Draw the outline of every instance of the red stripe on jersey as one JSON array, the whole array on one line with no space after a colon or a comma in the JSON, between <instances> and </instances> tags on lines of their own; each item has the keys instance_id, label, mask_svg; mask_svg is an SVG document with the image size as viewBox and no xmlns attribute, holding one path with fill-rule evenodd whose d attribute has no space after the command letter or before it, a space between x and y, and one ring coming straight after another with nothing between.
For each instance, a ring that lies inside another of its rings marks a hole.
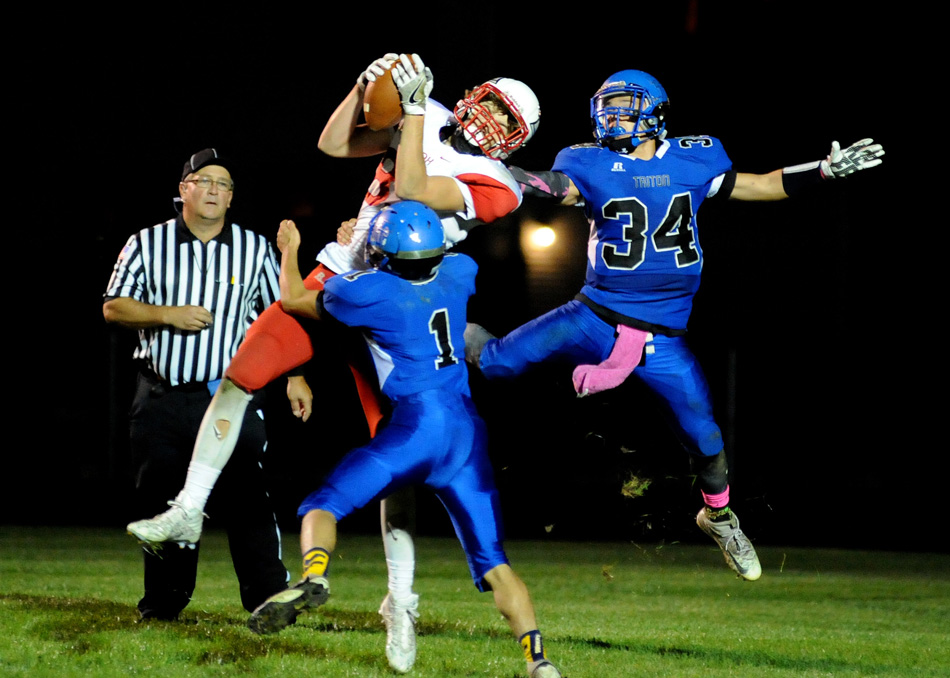
<instances>
[{"instance_id":1,"label":"red stripe on jersey","mask_svg":"<svg viewBox=\"0 0 950 678\"><path fill-rule=\"evenodd\" d=\"M380 161L375 173L374 179L367 192L364 199L367 205L374 205L385 201L393 187L395 180L395 158L394 153L387 152L386 156Z\"/></svg>"},{"instance_id":2,"label":"red stripe on jersey","mask_svg":"<svg viewBox=\"0 0 950 678\"><path fill-rule=\"evenodd\" d=\"M455 178L463 182L471 190L477 219L485 223L489 223L510 213L516 209L519 203L518 197L511 188L502 183L483 174L473 174L459 174Z\"/></svg>"}]
</instances>

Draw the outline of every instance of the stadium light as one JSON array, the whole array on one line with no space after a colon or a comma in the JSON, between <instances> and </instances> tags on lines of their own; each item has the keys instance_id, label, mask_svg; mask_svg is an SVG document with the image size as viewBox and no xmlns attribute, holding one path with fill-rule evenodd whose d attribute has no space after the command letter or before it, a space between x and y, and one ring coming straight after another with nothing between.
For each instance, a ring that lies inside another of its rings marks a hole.
<instances>
[{"instance_id":1,"label":"stadium light","mask_svg":"<svg viewBox=\"0 0 950 678\"><path fill-rule=\"evenodd\" d=\"M557 237L555 230L550 226L536 222L529 221L522 224L522 244L525 249L537 251L547 249L556 243Z\"/></svg>"}]
</instances>

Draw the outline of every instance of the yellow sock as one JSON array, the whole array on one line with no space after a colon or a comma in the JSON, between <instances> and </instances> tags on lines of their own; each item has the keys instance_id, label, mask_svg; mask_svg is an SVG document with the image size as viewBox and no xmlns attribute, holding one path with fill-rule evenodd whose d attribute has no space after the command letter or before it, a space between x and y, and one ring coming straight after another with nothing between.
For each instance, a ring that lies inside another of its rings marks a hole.
<instances>
[{"instance_id":1,"label":"yellow sock","mask_svg":"<svg viewBox=\"0 0 950 678\"><path fill-rule=\"evenodd\" d=\"M519 641L522 647L526 661L530 663L545 660L546 656L541 635L538 630L532 630L520 637Z\"/></svg>"},{"instance_id":2,"label":"yellow sock","mask_svg":"<svg viewBox=\"0 0 950 678\"><path fill-rule=\"evenodd\" d=\"M320 548L312 548L303 556L303 578L306 579L310 577L325 577L329 567L330 555L327 550Z\"/></svg>"}]
</instances>

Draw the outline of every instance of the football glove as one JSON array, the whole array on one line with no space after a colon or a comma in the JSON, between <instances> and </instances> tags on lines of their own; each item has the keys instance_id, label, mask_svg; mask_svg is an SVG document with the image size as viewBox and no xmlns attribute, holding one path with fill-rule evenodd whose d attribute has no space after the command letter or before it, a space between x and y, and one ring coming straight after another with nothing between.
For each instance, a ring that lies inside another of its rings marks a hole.
<instances>
[{"instance_id":1,"label":"football glove","mask_svg":"<svg viewBox=\"0 0 950 678\"><path fill-rule=\"evenodd\" d=\"M426 67L418 55L413 54L411 59L407 54L402 54L392 69L393 79L399 92L403 110L406 115L424 115L425 111L426 101L433 88L434 83L431 70Z\"/></svg>"},{"instance_id":2,"label":"football glove","mask_svg":"<svg viewBox=\"0 0 950 678\"><path fill-rule=\"evenodd\" d=\"M398 55L394 53L388 53L382 57L373 61L358 77L356 82L360 90L364 91L368 82L374 82L376 78L383 75L398 58Z\"/></svg>"},{"instance_id":3,"label":"football glove","mask_svg":"<svg viewBox=\"0 0 950 678\"><path fill-rule=\"evenodd\" d=\"M860 170L874 167L882 163L881 156L885 155L881 144L873 144L873 140L869 138L864 138L841 151L838 141L834 141L829 156L820 162L821 173L825 179L842 178Z\"/></svg>"}]
</instances>

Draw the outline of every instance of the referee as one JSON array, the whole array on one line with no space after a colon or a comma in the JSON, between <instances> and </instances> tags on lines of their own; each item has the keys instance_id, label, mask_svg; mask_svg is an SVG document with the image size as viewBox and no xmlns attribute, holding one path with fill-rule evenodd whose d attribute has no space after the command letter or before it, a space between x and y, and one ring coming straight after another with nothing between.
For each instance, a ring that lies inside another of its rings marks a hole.
<instances>
[{"instance_id":1,"label":"referee","mask_svg":"<svg viewBox=\"0 0 950 678\"><path fill-rule=\"evenodd\" d=\"M131 448L135 485L135 512L145 518L166 510L188 511L178 499L166 502L183 484L200 424L216 387L254 318L279 296L276 255L265 238L226 220L234 189L228 162L214 149L206 149L192 155L185 164L179 186L181 213L175 218L133 234L120 253L105 295L103 310L105 321L138 330L139 344L133 355L139 366L136 390L130 413ZM224 520L243 605L250 612L272 594L284 589L289 578L280 556L280 536L259 461L266 443L264 419L252 408L244 420L235 454L221 475L210 511ZM143 618L174 620L190 601L196 583L198 544L183 549L168 545L159 555L144 547L144 595L137 606ZM193 540L182 534L181 546Z\"/></svg>"}]
</instances>

